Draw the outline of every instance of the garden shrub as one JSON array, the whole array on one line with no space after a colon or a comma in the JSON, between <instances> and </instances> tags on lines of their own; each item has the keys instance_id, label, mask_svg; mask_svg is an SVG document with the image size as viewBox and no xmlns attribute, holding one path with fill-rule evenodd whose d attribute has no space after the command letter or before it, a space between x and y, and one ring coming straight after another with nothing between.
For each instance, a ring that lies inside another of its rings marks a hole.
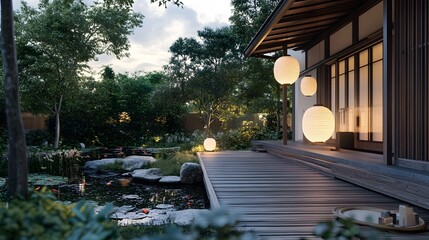
<instances>
[{"instance_id":1,"label":"garden shrub","mask_svg":"<svg viewBox=\"0 0 429 240\"><path fill-rule=\"evenodd\" d=\"M170 175L174 175L176 176L180 175L180 169L183 163L190 162L198 163L198 161L196 157L193 153L186 151L181 151L183 152L178 152L167 154L162 155L160 159L159 159L155 162L150 164L150 167L155 168L160 168L164 176Z\"/></svg>"},{"instance_id":2,"label":"garden shrub","mask_svg":"<svg viewBox=\"0 0 429 240\"><path fill-rule=\"evenodd\" d=\"M116 225L112 222L107 220L106 216L110 208L103 209L100 213L94 214L93 207L82 202L72 205L66 205L57 201L52 194L45 192L31 192L29 200L25 200L16 198L9 202L7 206L3 205L0 206L0 240L13 239L68 239L72 240L85 239L89 240L94 239L120 239Z\"/></svg>"},{"instance_id":3,"label":"garden shrub","mask_svg":"<svg viewBox=\"0 0 429 240\"><path fill-rule=\"evenodd\" d=\"M33 130L35 131L30 131L27 133L26 134L26 142L27 146L41 146L45 144L46 143L53 142L53 138L48 131L40 130Z\"/></svg>"},{"instance_id":4,"label":"garden shrub","mask_svg":"<svg viewBox=\"0 0 429 240\"><path fill-rule=\"evenodd\" d=\"M277 133L265 127L260 127L251 121L247 122L243 122L242 126L238 129L218 133L215 137L219 150L238 150L249 149L251 145L251 140L272 140L277 139Z\"/></svg>"}]
</instances>

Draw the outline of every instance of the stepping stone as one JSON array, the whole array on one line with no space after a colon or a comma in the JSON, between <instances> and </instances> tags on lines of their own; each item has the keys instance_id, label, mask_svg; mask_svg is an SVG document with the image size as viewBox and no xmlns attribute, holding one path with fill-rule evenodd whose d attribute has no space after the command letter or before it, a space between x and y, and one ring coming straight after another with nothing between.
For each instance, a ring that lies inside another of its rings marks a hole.
<instances>
[{"instance_id":1,"label":"stepping stone","mask_svg":"<svg viewBox=\"0 0 429 240\"><path fill-rule=\"evenodd\" d=\"M181 178L178 176L166 176L162 177L159 181L160 183L167 184L177 184L181 182Z\"/></svg>"}]
</instances>

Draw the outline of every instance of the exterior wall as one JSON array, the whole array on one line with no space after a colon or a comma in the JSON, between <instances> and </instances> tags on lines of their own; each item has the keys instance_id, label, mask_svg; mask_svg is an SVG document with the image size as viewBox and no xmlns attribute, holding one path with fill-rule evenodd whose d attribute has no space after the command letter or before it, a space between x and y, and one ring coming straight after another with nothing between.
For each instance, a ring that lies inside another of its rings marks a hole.
<instances>
[{"instance_id":1,"label":"exterior wall","mask_svg":"<svg viewBox=\"0 0 429 240\"><path fill-rule=\"evenodd\" d=\"M394 142L393 151L398 159L404 159L419 160L417 162L423 162L427 164L429 160L429 75L428 71L429 67L429 39L428 35L429 23L429 4L427 0L416 0L412 1L394 0L394 17L395 21L394 25L393 66L393 107L394 125L392 130Z\"/></svg>"},{"instance_id":2,"label":"exterior wall","mask_svg":"<svg viewBox=\"0 0 429 240\"><path fill-rule=\"evenodd\" d=\"M307 51L307 57L308 55L307 62L307 67L311 67L323 60L325 55L325 41L321 41L321 42L312 48Z\"/></svg>"},{"instance_id":3,"label":"exterior wall","mask_svg":"<svg viewBox=\"0 0 429 240\"><path fill-rule=\"evenodd\" d=\"M354 24L350 23L345 26L330 36L330 54L331 56L352 45L353 41L353 35L352 30L353 30L352 26Z\"/></svg>"},{"instance_id":4,"label":"exterior wall","mask_svg":"<svg viewBox=\"0 0 429 240\"><path fill-rule=\"evenodd\" d=\"M304 112L309 108L316 104L317 95L316 94L310 97L307 97L303 95L300 89L300 86L302 78L300 78L295 84L295 108L296 106L295 115L295 141L303 141L304 139L302 128L302 121ZM317 72L318 71L314 70L308 73L308 74L312 75L317 81Z\"/></svg>"},{"instance_id":5,"label":"exterior wall","mask_svg":"<svg viewBox=\"0 0 429 240\"><path fill-rule=\"evenodd\" d=\"M361 40L369 36L375 32L383 28L383 2L381 2L375 6L361 15L359 17L359 40Z\"/></svg>"},{"instance_id":6,"label":"exterior wall","mask_svg":"<svg viewBox=\"0 0 429 240\"><path fill-rule=\"evenodd\" d=\"M292 141L301 141L303 136L302 127L302 119L303 111L305 111L307 104L311 106L316 103L306 103L315 97L311 97L311 99L306 99L306 97L302 95L300 88L300 84L302 77L301 77L292 85L294 94L293 99L293 114L292 128L293 134ZM299 61L301 70L305 70L305 53L296 51L289 50L288 53ZM315 77L317 75L312 75Z\"/></svg>"}]
</instances>

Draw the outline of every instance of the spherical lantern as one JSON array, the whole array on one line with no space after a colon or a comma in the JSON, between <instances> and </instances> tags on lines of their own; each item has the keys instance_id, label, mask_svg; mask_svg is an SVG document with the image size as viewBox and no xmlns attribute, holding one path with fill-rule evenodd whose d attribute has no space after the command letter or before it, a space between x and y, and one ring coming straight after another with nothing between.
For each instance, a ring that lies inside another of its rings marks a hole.
<instances>
[{"instance_id":1,"label":"spherical lantern","mask_svg":"<svg viewBox=\"0 0 429 240\"><path fill-rule=\"evenodd\" d=\"M214 138L206 138L204 141L203 145L206 151L213 151L216 147L216 142Z\"/></svg>"},{"instance_id":2,"label":"spherical lantern","mask_svg":"<svg viewBox=\"0 0 429 240\"><path fill-rule=\"evenodd\" d=\"M332 135L335 129L335 120L333 115L331 111L327 108L319 105L316 105L306 110L303 116L302 127L303 125L303 132L305 136L309 141L314 142L324 142L328 140Z\"/></svg>"},{"instance_id":3,"label":"spherical lantern","mask_svg":"<svg viewBox=\"0 0 429 240\"><path fill-rule=\"evenodd\" d=\"M299 76L300 70L299 62L294 58L290 56L282 56L275 61L274 68L274 76L277 82L278 82L283 85L284 84L292 84L297 80Z\"/></svg>"},{"instance_id":4,"label":"spherical lantern","mask_svg":"<svg viewBox=\"0 0 429 240\"><path fill-rule=\"evenodd\" d=\"M309 97L313 96L316 93L317 89L317 83L316 79L310 76L311 75L306 75L301 81L301 86L300 84L301 89L301 93L302 92L304 96Z\"/></svg>"}]
</instances>

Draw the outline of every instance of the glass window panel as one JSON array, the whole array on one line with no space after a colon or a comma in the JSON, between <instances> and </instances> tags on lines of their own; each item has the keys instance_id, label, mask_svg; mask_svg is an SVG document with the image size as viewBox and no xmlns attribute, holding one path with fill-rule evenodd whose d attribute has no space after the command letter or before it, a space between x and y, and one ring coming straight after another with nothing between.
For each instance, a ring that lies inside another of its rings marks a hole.
<instances>
[{"instance_id":1,"label":"glass window panel","mask_svg":"<svg viewBox=\"0 0 429 240\"><path fill-rule=\"evenodd\" d=\"M347 124L345 116L346 109L345 96L345 76L344 74L339 76L339 116L340 126L339 130L342 131L347 131Z\"/></svg>"},{"instance_id":2,"label":"glass window panel","mask_svg":"<svg viewBox=\"0 0 429 240\"><path fill-rule=\"evenodd\" d=\"M336 81L335 77L333 78L331 78L331 110L334 116L334 119L337 119L335 118L336 114ZM331 138L335 139L335 130Z\"/></svg>"},{"instance_id":3,"label":"glass window panel","mask_svg":"<svg viewBox=\"0 0 429 240\"><path fill-rule=\"evenodd\" d=\"M373 64L373 84L372 100L373 98L372 115L372 134L373 132L372 139L374 141L383 141L383 120L382 116L383 108L382 110L383 92L382 74L383 76L382 67L383 64L381 60Z\"/></svg>"},{"instance_id":4,"label":"glass window panel","mask_svg":"<svg viewBox=\"0 0 429 240\"><path fill-rule=\"evenodd\" d=\"M383 52L382 43L380 43L376 45L373 48L373 62L380 60L383 58Z\"/></svg>"},{"instance_id":5,"label":"glass window panel","mask_svg":"<svg viewBox=\"0 0 429 240\"><path fill-rule=\"evenodd\" d=\"M365 141L369 140L368 136L369 130L369 122L368 95L368 67L362 67L359 71L359 120L360 118L359 127L359 139L361 140L365 140Z\"/></svg>"},{"instance_id":6,"label":"glass window panel","mask_svg":"<svg viewBox=\"0 0 429 240\"><path fill-rule=\"evenodd\" d=\"M354 62L355 57L353 56L351 57L349 57L348 60L348 69L349 71L353 71L354 70L354 66L355 60Z\"/></svg>"},{"instance_id":7,"label":"glass window panel","mask_svg":"<svg viewBox=\"0 0 429 240\"><path fill-rule=\"evenodd\" d=\"M368 50L366 50L359 53L359 65L360 67L364 66L368 64Z\"/></svg>"},{"instance_id":8,"label":"glass window panel","mask_svg":"<svg viewBox=\"0 0 429 240\"><path fill-rule=\"evenodd\" d=\"M341 61L339 63L339 73L340 75L345 73L345 60Z\"/></svg>"},{"instance_id":9,"label":"glass window panel","mask_svg":"<svg viewBox=\"0 0 429 240\"><path fill-rule=\"evenodd\" d=\"M332 66L331 64L331 77L335 77L336 75L336 67L334 63Z\"/></svg>"},{"instance_id":10,"label":"glass window panel","mask_svg":"<svg viewBox=\"0 0 429 240\"><path fill-rule=\"evenodd\" d=\"M355 126L354 117L355 97L355 90L354 71L350 71L348 74L348 85L349 83L348 90L348 124L349 130L347 131L354 132L354 124Z\"/></svg>"}]
</instances>

